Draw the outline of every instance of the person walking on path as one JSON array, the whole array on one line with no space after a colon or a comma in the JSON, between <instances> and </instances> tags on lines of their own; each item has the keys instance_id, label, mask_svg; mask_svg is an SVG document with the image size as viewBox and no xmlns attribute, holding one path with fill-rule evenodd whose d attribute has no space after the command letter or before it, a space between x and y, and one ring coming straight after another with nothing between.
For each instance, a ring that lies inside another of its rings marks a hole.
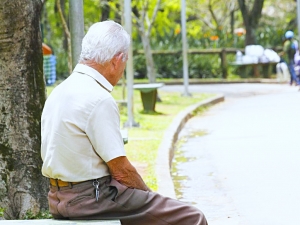
<instances>
[{"instance_id":1,"label":"person walking on path","mask_svg":"<svg viewBox=\"0 0 300 225\"><path fill-rule=\"evenodd\" d=\"M285 37L286 39L283 45L283 50L280 55L282 56L283 60L287 63L289 71L291 76L290 85L292 85L294 81L296 85L300 85L300 82L297 76L296 75L294 67L295 65L294 59L296 51L296 45L293 40L294 34L292 31L288 31L285 33Z\"/></svg>"},{"instance_id":2,"label":"person walking on path","mask_svg":"<svg viewBox=\"0 0 300 225\"><path fill-rule=\"evenodd\" d=\"M41 154L43 161L42 174L50 179L50 189L48 196L50 212L55 219L79 219L92 220L102 219L106 220L119 219L123 225L137 224L142 225L169 225L173 224L206 225L207 221L203 213L195 207L174 199L168 198L151 191L146 185L137 171L132 165L125 154L124 145L120 131L120 121L118 107L110 93L121 77L124 71L127 59L130 42L130 37L123 27L113 21L97 22L90 27L82 42L82 50L79 62L70 76L53 90L51 94L47 99L42 113L41 130L42 139L41 148Z\"/></svg>"}]
</instances>

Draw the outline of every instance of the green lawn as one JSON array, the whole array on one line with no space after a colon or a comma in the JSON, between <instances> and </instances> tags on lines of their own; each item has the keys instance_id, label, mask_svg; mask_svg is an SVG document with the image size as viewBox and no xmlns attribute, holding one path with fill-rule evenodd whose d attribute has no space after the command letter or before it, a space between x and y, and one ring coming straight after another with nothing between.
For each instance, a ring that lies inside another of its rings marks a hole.
<instances>
[{"instance_id":1,"label":"green lawn","mask_svg":"<svg viewBox=\"0 0 300 225\"><path fill-rule=\"evenodd\" d=\"M156 113L147 114L143 112L143 108L139 91L135 90L134 93L134 118L135 122L139 123L139 127L128 128L128 142L125 146L128 158L137 168L148 186L153 190L157 190L157 184L155 172L155 166L158 149L164 135L164 132L169 126L176 115L187 107L212 96L212 94L195 94L191 97L184 97L180 95L183 93L173 92L175 93L166 92L159 90L159 95L162 101L156 103ZM122 100L124 91L121 86L115 86L112 94L117 101ZM127 121L127 107L120 105L121 126ZM47 87L47 93L50 94L54 87Z\"/></svg>"}]
</instances>

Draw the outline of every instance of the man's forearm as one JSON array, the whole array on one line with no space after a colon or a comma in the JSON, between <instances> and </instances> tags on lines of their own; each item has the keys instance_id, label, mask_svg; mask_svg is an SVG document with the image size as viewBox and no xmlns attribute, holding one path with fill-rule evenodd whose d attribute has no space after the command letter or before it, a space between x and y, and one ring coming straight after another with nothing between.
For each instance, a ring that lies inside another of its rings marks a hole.
<instances>
[{"instance_id":1,"label":"man's forearm","mask_svg":"<svg viewBox=\"0 0 300 225\"><path fill-rule=\"evenodd\" d=\"M120 183L130 188L134 188L146 191L152 191L147 186L140 175L138 173L134 166L130 163L126 157L119 157L117 158L112 160L108 162L107 163L108 166L110 170L112 177Z\"/></svg>"},{"instance_id":2,"label":"man's forearm","mask_svg":"<svg viewBox=\"0 0 300 225\"><path fill-rule=\"evenodd\" d=\"M112 177L120 183L130 188L134 188L146 191L151 191L144 182L140 175L136 172L130 172L126 174L128 175L121 174L123 175L116 173L117 174L112 174Z\"/></svg>"}]
</instances>

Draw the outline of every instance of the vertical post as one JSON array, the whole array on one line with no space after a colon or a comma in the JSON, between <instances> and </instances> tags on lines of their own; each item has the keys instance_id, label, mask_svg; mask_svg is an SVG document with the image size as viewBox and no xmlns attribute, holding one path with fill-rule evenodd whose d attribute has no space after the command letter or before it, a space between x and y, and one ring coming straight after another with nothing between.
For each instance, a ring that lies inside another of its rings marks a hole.
<instances>
[{"instance_id":1,"label":"vertical post","mask_svg":"<svg viewBox=\"0 0 300 225\"><path fill-rule=\"evenodd\" d=\"M183 96L190 96L190 94L188 91L189 80L188 73L188 62L187 53L188 45L187 47L186 29L186 9L185 0L181 0L181 29L182 37L182 41L183 65L183 69L184 87L184 91Z\"/></svg>"},{"instance_id":2,"label":"vertical post","mask_svg":"<svg viewBox=\"0 0 300 225\"><path fill-rule=\"evenodd\" d=\"M297 20L298 34L298 39L300 42L300 0L297 0Z\"/></svg>"},{"instance_id":3,"label":"vertical post","mask_svg":"<svg viewBox=\"0 0 300 225\"><path fill-rule=\"evenodd\" d=\"M73 68L75 67L78 62L81 51L81 47L82 41L84 34L84 26L83 5L83 0L75 0L77 1L70 0L69 3L69 8L70 14L69 12L70 24L71 41L72 55L72 62Z\"/></svg>"},{"instance_id":4,"label":"vertical post","mask_svg":"<svg viewBox=\"0 0 300 225\"><path fill-rule=\"evenodd\" d=\"M132 44L132 40L129 48L127 65L126 66L126 70L127 90L127 107L128 119L126 123L125 121L124 127L129 127L138 126L138 124L134 122L133 97L133 72L134 74L133 67L133 57ZM124 0L124 11L125 29L129 34L131 38L132 32L132 22L131 15L132 11L131 6L131 0Z\"/></svg>"},{"instance_id":5,"label":"vertical post","mask_svg":"<svg viewBox=\"0 0 300 225\"><path fill-rule=\"evenodd\" d=\"M220 55L221 59L221 64L222 74L222 78L225 79L227 78L227 66L226 53L226 49L223 48L221 51Z\"/></svg>"},{"instance_id":6,"label":"vertical post","mask_svg":"<svg viewBox=\"0 0 300 225\"><path fill-rule=\"evenodd\" d=\"M124 73L121 80L122 92L122 99L125 103L126 102L126 106L127 106L127 102L125 100L126 96L126 78ZM125 26L124 11L124 0L119 0L120 7L120 11L124 13L121 13L120 18L121 16L121 23L124 28Z\"/></svg>"}]
</instances>

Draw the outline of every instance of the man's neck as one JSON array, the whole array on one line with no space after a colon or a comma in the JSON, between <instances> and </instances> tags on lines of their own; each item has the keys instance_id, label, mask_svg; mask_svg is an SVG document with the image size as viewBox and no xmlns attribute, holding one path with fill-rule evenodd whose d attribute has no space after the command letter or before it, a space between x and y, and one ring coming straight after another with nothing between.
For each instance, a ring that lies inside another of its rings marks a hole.
<instances>
[{"instance_id":1,"label":"man's neck","mask_svg":"<svg viewBox=\"0 0 300 225\"><path fill-rule=\"evenodd\" d=\"M79 63L90 67L96 70L97 71L109 81L109 75L108 71L109 71L108 65L107 63L103 64L105 65L99 64L91 60L87 60L83 61L80 61Z\"/></svg>"}]
</instances>

